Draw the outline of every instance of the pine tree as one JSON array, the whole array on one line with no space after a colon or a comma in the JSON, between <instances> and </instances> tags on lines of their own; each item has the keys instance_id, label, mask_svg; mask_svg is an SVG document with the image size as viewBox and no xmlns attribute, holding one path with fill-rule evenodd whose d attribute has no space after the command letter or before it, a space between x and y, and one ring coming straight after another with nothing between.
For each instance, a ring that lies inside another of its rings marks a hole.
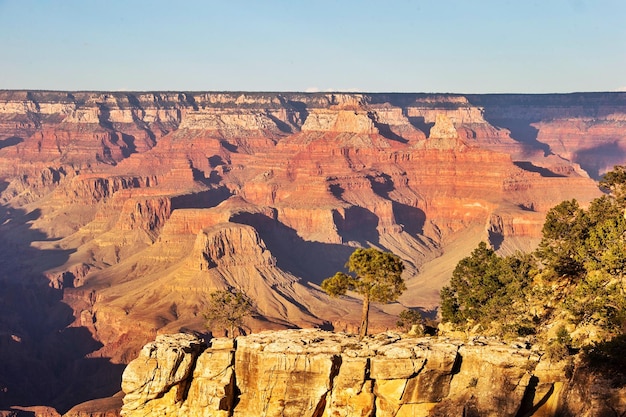
<instances>
[{"instance_id":1,"label":"pine tree","mask_svg":"<svg viewBox=\"0 0 626 417\"><path fill-rule=\"evenodd\" d=\"M359 336L363 339L367 334L370 302L376 302L387 303L396 300L406 288L404 281L401 276L404 266L401 259L392 253L388 252L382 252L374 248L360 249L355 250L350 257L346 266L351 274L347 274L343 272L338 272L332 277L325 279L322 283L322 289L331 296L335 297L344 295L349 291L353 291L363 297L362 315Z\"/></svg>"}]
</instances>

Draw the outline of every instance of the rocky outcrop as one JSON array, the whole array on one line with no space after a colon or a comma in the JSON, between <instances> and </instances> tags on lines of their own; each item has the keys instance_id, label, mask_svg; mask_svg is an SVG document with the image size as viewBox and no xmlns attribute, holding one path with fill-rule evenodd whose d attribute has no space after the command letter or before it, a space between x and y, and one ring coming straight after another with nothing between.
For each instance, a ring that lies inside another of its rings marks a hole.
<instances>
[{"instance_id":1,"label":"rocky outcrop","mask_svg":"<svg viewBox=\"0 0 626 417\"><path fill-rule=\"evenodd\" d=\"M124 402L127 408L137 408L148 402L162 397L174 388L173 397L168 399L175 403L181 401L188 387L184 385L190 378L200 352L204 349L203 342L195 336L181 334L170 337L158 337L154 344L145 346L140 353L140 360L133 361L125 370L125 377L122 382L122 389L125 393ZM158 413L163 415L168 413Z\"/></svg>"},{"instance_id":2,"label":"rocky outcrop","mask_svg":"<svg viewBox=\"0 0 626 417\"><path fill-rule=\"evenodd\" d=\"M208 294L218 288L243 288L257 301L258 313L250 325L255 331L270 328L325 326L339 331L353 329L358 321L358 298L330 299L318 288L323 279L342 269L355 246L373 246L394 252L404 260L407 291L397 304L372 306L372 326L381 331L392 327L401 308L436 309L439 288L447 282L455 263L484 239L503 254L535 246L546 211L564 199L577 198L582 204L601 194L593 178L614 162L624 161L626 94L597 94L532 96L431 94L98 92L0 91L0 279L4 287L2 311L10 320L0 321L0 335L21 335L19 344L7 336L4 341L12 353L0 360L13 377L0 381L0 406L32 402L44 395L18 375L20 368L45 369L52 362L56 372L39 372L53 404L67 410L94 387L116 388L115 365L128 362L156 333L204 329L202 310ZM71 362L82 358L99 369L113 369L104 383L80 383L81 395L64 388L66 379L91 380L99 373L86 373ZM66 349L80 340L85 349Z\"/></svg>"},{"instance_id":3,"label":"rocky outcrop","mask_svg":"<svg viewBox=\"0 0 626 417\"><path fill-rule=\"evenodd\" d=\"M626 411L626 389L613 390L608 383L595 385L594 394L579 391L577 382L563 372L563 364L552 363L525 343L507 345L493 340L478 339L468 342L447 339L402 337L392 333L382 333L359 341L356 337L317 330L295 330L263 333L232 339L214 339L206 343L195 335L161 335L143 348L138 358L130 363L123 374L122 388L125 393L121 415L126 417L152 415L211 416L428 416L470 415L491 416L555 416L559 415L600 416L611 410L619 415Z\"/></svg>"},{"instance_id":4,"label":"rocky outcrop","mask_svg":"<svg viewBox=\"0 0 626 417\"><path fill-rule=\"evenodd\" d=\"M319 111L319 110L309 114L305 122L302 127L302 131L326 131L337 132L360 133L369 134L378 133L378 131L374 126L373 121L368 117L367 113L362 111L342 110L333 110Z\"/></svg>"},{"instance_id":5,"label":"rocky outcrop","mask_svg":"<svg viewBox=\"0 0 626 417\"><path fill-rule=\"evenodd\" d=\"M197 266L201 270L206 270L217 267L226 268L249 265L254 266L268 266L275 265L275 261L254 229L250 226L234 224L219 224L213 227L204 229L199 233L195 243L191 258L200 261Z\"/></svg>"},{"instance_id":6,"label":"rocky outcrop","mask_svg":"<svg viewBox=\"0 0 626 417\"><path fill-rule=\"evenodd\" d=\"M442 114L437 114L434 125L431 129L429 138L446 139L453 139L458 137L459 135L452 122L445 114L441 113Z\"/></svg>"},{"instance_id":7,"label":"rocky outcrop","mask_svg":"<svg viewBox=\"0 0 626 417\"><path fill-rule=\"evenodd\" d=\"M62 417L55 409L50 407L36 406L25 407L23 406L15 406L8 410L0 410L0 417L31 417L29 416L38 417ZM119 416L119 412L108 416L101 416L104 417L115 417Z\"/></svg>"},{"instance_id":8,"label":"rocky outcrop","mask_svg":"<svg viewBox=\"0 0 626 417\"><path fill-rule=\"evenodd\" d=\"M124 393L120 392L121 395L117 395L113 397L93 400L85 402L77 405L66 412L62 417L120 417L120 411L123 404L122 397Z\"/></svg>"}]
</instances>

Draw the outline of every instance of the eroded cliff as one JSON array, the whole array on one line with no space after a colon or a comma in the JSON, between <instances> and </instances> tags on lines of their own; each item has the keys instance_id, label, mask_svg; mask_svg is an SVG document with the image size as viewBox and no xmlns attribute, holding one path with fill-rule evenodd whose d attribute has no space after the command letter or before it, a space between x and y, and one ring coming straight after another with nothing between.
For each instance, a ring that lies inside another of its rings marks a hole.
<instances>
[{"instance_id":1,"label":"eroded cliff","mask_svg":"<svg viewBox=\"0 0 626 417\"><path fill-rule=\"evenodd\" d=\"M162 335L142 349L138 358L130 362L123 375L122 388L125 393L121 415L129 417L151 415L194 416L309 416L313 417L330 416L462 416L587 416L620 415L626 411L626 389L613 390L608 381L595 381L594 393L579 391L579 369L551 362L535 349L523 342L508 344L485 339L477 339L467 342L446 339L402 337L393 333L383 333L360 340L353 336L316 330L265 332L235 339L214 339L208 342L189 334Z\"/></svg>"},{"instance_id":2,"label":"eroded cliff","mask_svg":"<svg viewBox=\"0 0 626 417\"><path fill-rule=\"evenodd\" d=\"M396 314L404 308L420 308L434 315L440 287L446 283L456 262L484 239L503 254L536 245L547 209L565 199L576 198L583 203L600 194L593 178L614 163L624 163L626 95L617 93L532 96L473 96L424 94L89 92L0 91L0 281L6 291L0 292L0 345L5 353L0 381L0 406L21 403L51 404L64 411L79 400L115 390L121 367L158 333L204 328L202 312L207 295L216 289L239 287L254 295L259 313L250 324L253 329L322 326L339 330L353 329L358 322L358 299L332 300L319 290L321 280L341 269L356 246L373 246L396 253L405 261L407 290L397 304L372 307L373 330L393 328ZM42 382L35 382L22 368L37 368ZM108 381L94 385L87 382L99 379Z\"/></svg>"}]
</instances>

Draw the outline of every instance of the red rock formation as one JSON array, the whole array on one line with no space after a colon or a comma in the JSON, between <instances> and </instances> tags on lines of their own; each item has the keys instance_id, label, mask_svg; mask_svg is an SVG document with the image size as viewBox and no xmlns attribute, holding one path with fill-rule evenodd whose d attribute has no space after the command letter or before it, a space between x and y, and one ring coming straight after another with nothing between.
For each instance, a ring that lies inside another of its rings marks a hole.
<instances>
[{"instance_id":1,"label":"red rock formation","mask_svg":"<svg viewBox=\"0 0 626 417\"><path fill-rule=\"evenodd\" d=\"M316 288L323 278L342 268L354 247L371 245L397 253L405 260L408 291L396 305L374 307L372 324L380 329L394 325L394 315L404 307L435 308L438 288L448 279L453 264L428 268L440 256L453 260L467 253L450 253L484 239L503 252L532 247L539 235L546 210L564 199L576 198L584 203L600 194L592 177L614 162L624 162L622 148L626 101L623 94L555 96L474 96L413 94L109 93L11 92L0 92L0 199L3 209L0 225L1 280L47 284L57 296L46 308L54 310L47 328L51 335L67 327L83 330L99 343L80 355L126 362L158 332L186 329L203 330L202 306L209 292L218 288L243 287L257 302L259 318L251 323L252 329L321 325L350 330L357 322L358 300L330 300ZM42 329L24 325L24 335ZM71 317L59 313L71 307Z\"/></svg>"},{"instance_id":2,"label":"red rock formation","mask_svg":"<svg viewBox=\"0 0 626 417\"><path fill-rule=\"evenodd\" d=\"M592 373L577 361L576 364L554 363L535 349L519 344L509 345L486 339L463 342L459 340L405 337L389 332L359 340L351 336L311 329L261 333L233 339L217 338L208 342L189 334L161 335L142 349L138 358L132 361L124 371L122 385L124 393L122 411L124 416L168 415L259 416L281 415L286 417L341 416L456 416L469 415L492 416L551 416L575 414L586 417L625 413L626 387L613 387L609 380ZM574 366L574 372L565 369Z\"/></svg>"}]
</instances>

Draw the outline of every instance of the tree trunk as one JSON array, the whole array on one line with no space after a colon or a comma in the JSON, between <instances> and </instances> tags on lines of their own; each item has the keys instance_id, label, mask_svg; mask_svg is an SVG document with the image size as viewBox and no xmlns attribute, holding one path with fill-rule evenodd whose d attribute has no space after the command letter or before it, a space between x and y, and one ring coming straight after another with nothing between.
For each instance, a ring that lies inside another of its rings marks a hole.
<instances>
[{"instance_id":1,"label":"tree trunk","mask_svg":"<svg viewBox=\"0 0 626 417\"><path fill-rule=\"evenodd\" d=\"M370 301L368 295L364 295L362 311L362 317L360 329L359 334L359 339L362 339L367 335L368 325L369 305Z\"/></svg>"}]
</instances>

